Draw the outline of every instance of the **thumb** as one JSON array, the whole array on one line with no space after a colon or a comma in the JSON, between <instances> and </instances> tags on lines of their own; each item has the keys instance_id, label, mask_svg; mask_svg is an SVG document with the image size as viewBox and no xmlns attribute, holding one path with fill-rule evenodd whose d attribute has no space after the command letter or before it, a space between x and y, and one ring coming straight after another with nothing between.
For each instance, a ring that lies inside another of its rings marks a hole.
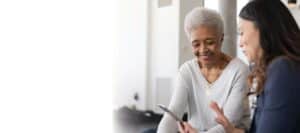
<instances>
[{"instance_id":1,"label":"thumb","mask_svg":"<svg viewBox=\"0 0 300 133\"><path fill-rule=\"evenodd\" d=\"M223 115L223 110L219 108L218 104L216 102L212 101L210 104L211 109L217 113L219 115Z\"/></svg>"},{"instance_id":2,"label":"thumb","mask_svg":"<svg viewBox=\"0 0 300 133\"><path fill-rule=\"evenodd\" d=\"M183 124L181 122L177 122L178 130L179 128L180 133L185 133L184 130Z\"/></svg>"}]
</instances>

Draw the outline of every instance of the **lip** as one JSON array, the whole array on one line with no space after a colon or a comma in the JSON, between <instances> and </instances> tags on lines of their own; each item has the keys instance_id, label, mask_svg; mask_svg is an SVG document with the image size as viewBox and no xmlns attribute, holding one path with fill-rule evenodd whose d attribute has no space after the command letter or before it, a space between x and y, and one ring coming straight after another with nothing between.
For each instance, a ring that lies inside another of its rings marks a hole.
<instances>
[{"instance_id":1,"label":"lip","mask_svg":"<svg viewBox=\"0 0 300 133\"><path fill-rule=\"evenodd\" d=\"M246 55L246 51L243 50L242 52Z\"/></svg>"},{"instance_id":2,"label":"lip","mask_svg":"<svg viewBox=\"0 0 300 133\"><path fill-rule=\"evenodd\" d=\"M206 55L202 55L201 58L205 60L209 60L210 56Z\"/></svg>"}]
</instances>

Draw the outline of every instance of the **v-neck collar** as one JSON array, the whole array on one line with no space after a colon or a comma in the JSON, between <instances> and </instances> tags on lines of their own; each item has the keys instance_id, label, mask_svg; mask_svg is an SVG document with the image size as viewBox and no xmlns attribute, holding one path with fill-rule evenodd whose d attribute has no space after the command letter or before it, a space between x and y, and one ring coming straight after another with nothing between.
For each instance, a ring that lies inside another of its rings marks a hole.
<instances>
[{"instance_id":1,"label":"v-neck collar","mask_svg":"<svg viewBox=\"0 0 300 133\"><path fill-rule=\"evenodd\" d=\"M194 62L196 66L197 72L200 73L199 76L205 83L206 85L210 86L210 88L214 86L215 86L216 83L219 82L219 81L223 76L229 68L236 58L232 58L230 61L225 67L217 79L211 83L208 82L207 79L206 79L201 71L200 67L199 66L197 58L195 58Z\"/></svg>"}]
</instances>

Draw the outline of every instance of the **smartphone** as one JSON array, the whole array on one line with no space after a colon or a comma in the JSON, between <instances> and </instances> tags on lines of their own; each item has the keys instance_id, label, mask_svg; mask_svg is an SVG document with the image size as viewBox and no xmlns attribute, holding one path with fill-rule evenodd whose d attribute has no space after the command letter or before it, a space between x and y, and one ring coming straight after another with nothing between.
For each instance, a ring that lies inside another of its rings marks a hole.
<instances>
[{"instance_id":1,"label":"smartphone","mask_svg":"<svg viewBox=\"0 0 300 133\"><path fill-rule=\"evenodd\" d=\"M165 112L167 113L178 122L182 123L183 121L177 116L172 112L165 106L161 104L156 105Z\"/></svg>"}]
</instances>

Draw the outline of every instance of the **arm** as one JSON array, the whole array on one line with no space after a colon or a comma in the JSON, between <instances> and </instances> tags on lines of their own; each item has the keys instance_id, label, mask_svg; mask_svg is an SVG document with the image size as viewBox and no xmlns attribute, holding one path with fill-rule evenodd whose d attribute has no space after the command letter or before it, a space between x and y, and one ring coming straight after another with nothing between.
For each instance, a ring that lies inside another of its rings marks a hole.
<instances>
[{"instance_id":1,"label":"arm","mask_svg":"<svg viewBox=\"0 0 300 133\"><path fill-rule=\"evenodd\" d=\"M293 75L295 79L296 78L291 71L291 67L288 66L289 62L286 60L276 60L270 66L268 70L267 77L263 94L264 98L264 104L262 109L261 116L258 122L257 133L283 133L281 132L289 133L296 132L294 131L297 126L297 120L299 117L297 116L298 112L297 107L295 100L298 100L299 94L300 93L295 91L296 87L296 83L293 84Z\"/></svg>"},{"instance_id":2,"label":"arm","mask_svg":"<svg viewBox=\"0 0 300 133\"><path fill-rule=\"evenodd\" d=\"M237 76L237 80L233 83L232 87L233 87L223 108L224 115L227 117L228 121L234 125L235 126L241 126L238 128L241 128L248 129L250 125L250 112L248 104L248 100L246 96L247 89L246 86L248 71L247 69L243 69ZM225 133L223 126L218 124L217 126L213 127L204 133Z\"/></svg>"},{"instance_id":3,"label":"arm","mask_svg":"<svg viewBox=\"0 0 300 133\"><path fill-rule=\"evenodd\" d=\"M176 81L175 88L170 104L168 108L178 116L180 117L184 115L183 114L186 108L188 96L188 92L187 88L186 83L181 74L179 73ZM176 133L178 130L176 121L170 116L169 115L165 113L158 127L158 133Z\"/></svg>"}]
</instances>

